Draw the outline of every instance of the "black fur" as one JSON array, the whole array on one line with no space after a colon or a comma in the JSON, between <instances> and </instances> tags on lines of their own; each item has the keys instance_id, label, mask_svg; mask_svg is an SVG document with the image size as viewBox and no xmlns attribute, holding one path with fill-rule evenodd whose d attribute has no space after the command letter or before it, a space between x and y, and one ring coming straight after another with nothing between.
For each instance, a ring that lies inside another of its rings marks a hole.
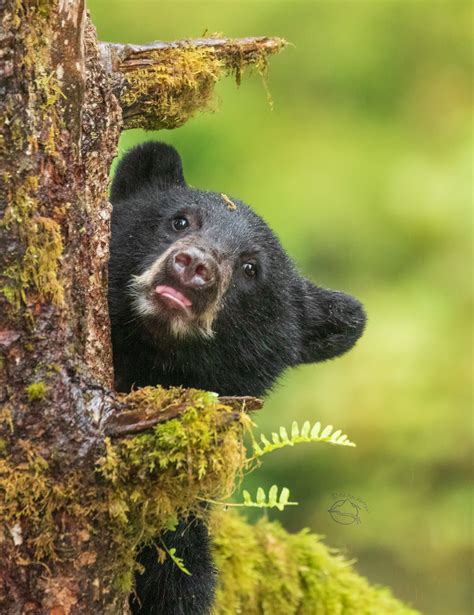
<instances>
[{"instance_id":1,"label":"black fur","mask_svg":"<svg viewBox=\"0 0 474 615\"><path fill-rule=\"evenodd\" d=\"M161 384L165 386L180 385L205 389L224 395L264 395L287 367L334 358L350 349L362 333L366 318L361 304L349 295L320 288L301 276L268 226L247 206L238 200L190 188L185 184L180 157L172 147L151 141L132 150L120 162L112 187L111 198L113 205L109 293L116 385L120 391L129 391L132 387ZM145 574L137 577L137 593L142 609L132 600L132 612L141 614L200 615L208 613L214 585L207 535L199 523L193 521L192 528L177 541L194 576L189 578L170 563L158 565L151 546L140 555L146 565ZM208 258L215 275L206 288L182 286L173 268L175 255L196 246ZM212 324L213 337L196 334L176 336L169 327L172 319L181 317L186 322L208 312L220 290L223 294ZM140 291L156 312L140 316L134 307L130 292L131 279L150 270L159 257L169 254L146 289ZM193 303L189 314L165 307L155 288L164 283L183 292ZM190 226L180 233L172 228L176 216L186 217ZM242 267L249 262L257 267L256 276L248 277ZM157 610L159 604L166 605L165 610Z\"/></svg>"},{"instance_id":2,"label":"black fur","mask_svg":"<svg viewBox=\"0 0 474 615\"><path fill-rule=\"evenodd\" d=\"M194 518L180 522L175 531L163 533L162 540L168 549L176 548L176 555L183 560L187 569L191 572L190 577L179 570L168 556L162 564L157 564L157 548L153 545L145 546L138 555L138 562L145 567L145 574L136 576L136 595L131 597L130 604L133 613L152 615L189 615L209 612L211 608L216 573L208 547L209 541L207 529L203 523Z\"/></svg>"}]
</instances>

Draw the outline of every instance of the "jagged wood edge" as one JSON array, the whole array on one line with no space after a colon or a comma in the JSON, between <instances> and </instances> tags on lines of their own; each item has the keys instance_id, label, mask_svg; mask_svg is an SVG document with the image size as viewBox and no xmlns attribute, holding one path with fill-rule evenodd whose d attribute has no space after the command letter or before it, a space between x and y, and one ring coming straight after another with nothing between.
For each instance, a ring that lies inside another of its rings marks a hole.
<instances>
[{"instance_id":1,"label":"jagged wood edge","mask_svg":"<svg viewBox=\"0 0 474 615\"><path fill-rule=\"evenodd\" d=\"M151 429L159 424L178 417L184 413L189 407L186 403L180 403L172 402L162 407L157 406L150 409L150 406L138 408L131 410L126 410L126 400L122 406L119 398L114 401L109 398L107 416L102 427L104 434L110 437L123 437L140 433ZM233 397L218 397L219 403L231 409L233 412L223 412L220 421L222 427L239 419L241 414L259 411L263 406L263 401L258 398L247 396L235 396ZM111 400L113 408L110 406Z\"/></svg>"},{"instance_id":2,"label":"jagged wood edge","mask_svg":"<svg viewBox=\"0 0 474 615\"><path fill-rule=\"evenodd\" d=\"M277 53L286 47L287 43L282 37L263 37L232 38L211 38L185 39L171 42L157 41L144 45L140 45L100 42L99 49L102 65L111 80L114 93L122 109L122 118L124 127L153 129L178 127L182 122L170 125L162 121L168 122L170 118L160 117L156 107L151 114L148 106L157 98L152 95L153 85L151 79L149 84L150 90L143 97L141 92L138 100L131 104L129 99L130 90L134 77L139 75L141 71L160 66L164 56L157 57L157 52L164 52L171 56L188 51L190 55L197 50L208 51L213 58L221 62L224 69L221 74L215 75L215 80L230 73L235 75L237 83L240 83L242 68L255 65L260 71L264 70L268 57ZM204 84L210 73L197 71L195 77L198 84ZM180 96L180 90L176 90L176 97ZM194 111L200 110L198 105Z\"/></svg>"}]
</instances>

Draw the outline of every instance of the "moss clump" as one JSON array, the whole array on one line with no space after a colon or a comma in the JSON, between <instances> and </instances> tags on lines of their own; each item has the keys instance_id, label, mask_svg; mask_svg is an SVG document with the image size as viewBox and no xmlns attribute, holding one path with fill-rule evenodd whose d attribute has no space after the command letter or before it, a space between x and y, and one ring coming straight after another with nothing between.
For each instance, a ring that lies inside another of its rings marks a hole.
<instances>
[{"instance_id":1,"label":"moss clump","mask_svg":"<svg viewBox=\"0 0 474 615\"><path fill-rule=\"evenodd\" d=\"M63 483L54 479L48 463L34 448L30 443L21 440L20 444L23 460L19 463L13 463L8 453L8 449L4 450L4 457L0 459L0 518L5 527L10 528L27 518L29 531L26 540L35 553L35 561L42 561L56 556L56 541L58 537L57 513L66 511L84 522L84 515L79 504L80 498L81 481L72 472Z\"/></svg>"},{"instance_id":2,"label":"moss clump","mask_svg":"<svg viewBox=\"0 0 474 615\"><path fill-rule=\"evenodd\" d=\"M226 497L232 492L236 476L245 464L245 449L243 445L243 428L240 422L229 422L223 430L223 416L232 414L232 410L221 404L215 395L201 391L176 389L170 391L159 388L146 387L127 396L127 405L132 408L134 403L145 409L148 405L163 408L171 404L184 405L187 409L180 417L157 425L152 431L135 437L114 442L106 439L106 453L98 464L98 470L107 484L107 510L115 541L120 554L116 579L123 591L131 590L132 572L136 566L134 559L135 547L140 543L149 541L176 519L177 515L185 515L191 512L200 515L199 500Z\"/></svg>"},{"instance_id":3,"label":"moss clump","mask_svg":"<svg viewBox=\"0 0 474 615\"><path fill-rule=\"evenodd\" d=\"M65 472L60 469L66 464L59 459L49 463L31 443L19 442L21 457L16 451L14 463L7 445L0 458L0 521L8 528L27 519L24 540L34 553L35 561L53 561L60 557L68 538L66 532L58 533L58 523L66 514L73 527L82 528L82 535L97 537L104 546L103 552L98 553L104 577L112 578L123 592L131 591L136 568L135 553L137 545L150 540L173 523L178 515L203 514L199 500L227 497L232 490L236 477L244 466L243 423L224 419L233 416L233 410L221 404L215 395L201 391L176 389L169 390L147 387L124 397L124 401L146 413L176 404L185 408L179 417L157 425L146 433L115 441L105 439L103 456L98 460L96 476L91 476L90 470ZM37 394L38 388L29 390ZM8 417L4 419L8 428Z\"/></svg>"},{"instance_id":4,"label":"moss clump","mask_svg":"<svg viewBox=\"0 0 474 615\"><path fill-rule=\"evenodd\" d=\"M105 439L103 456L98 461L96 475L59 471L65 464L60 460L47 462L30 442L18 441L14 464L6 440L0 444L0 520L6 530L25 520L22 539L34 554L34 563L43 562L46 566L72 549L77 553L78 566L94 566L93 575L99 570L104 579L113 579L117 587L126 594L131 590L136 569L135 554L137 545L151 540L175 522L177 517L190 513L203 514L198 501L226 497L232 491L235 479L245 464L243 433L246 421L235 421L232 409L222 405L215 395L203 391L146 387L123 397L128 407L144 416L178 407L183 411L179 417L157 425L150 431L136 436L114 440ZM342 556L324 546L317 537L304 531L294 535L288 534L277 524L263 519L252 527L235 513L218 511L212 514L210 525L214 537L215 561L220 572L215 615L356 615L415 615L415 611L395 600L387 589L373 587L356 573ZM74 527L74 533L68 538L67 527ZM3 420L8 432L9 422L6 415Z\"/></svg>"},{"instance_id":5,"label":"moss clump","mask_svg":"<svg viewBox=\"0 0 474 615\"><path fill-rule=\"evenodd\" d=\"M247 524L244 519L231 512L221 513L213 515L214 558L220 572L216 603L214 609L215 615L235 615L241 613L247 615L378 615L416 615L416 611L404 605L393 597L388 589L371 586L366 579L358 575L341 555L322 544L316 536L304 531L297 534L289 534L279 524L263 519L254 526Z\"/></svg>"},{"instance_id":6,"label":"moss clump","mask_svg":"<svg viewBox=\"0 0 474 615\"><path fill-rule=\"evenodd\" d=\"M26 388L26 393L29 401L32 402L41 401L46 397L47 388L44 382L37 382L29 384Z\"/></svg>"},{"instance_id":7,"label":"moss clump","mask_svg":"<svg viewBox=\"0 0 474 615\"><path fill-rule=\"evenodd\" d=\"M210 44L208 47L188 45L172 48L149 51L146 57L147 62L140 69L133 63L130 70L126 63L121 68L124 72L124 88L120 96L126 128L169 129L179 127L192 117L196 112L210 107L215 83L223 76L233 73L239 85L244 68L253 65L265 81L268 55L279 51L286 43L282 39L280 47L276 46L270 50L256 47L252 53L243 50L236 44L229 40L228 44L214 47Z\"/></svg>"},{"instance_id":8,"label":"moss clump","mask_svg":"<svg viewBox=\"0 0 474 615\"><path fill-rule=\"evenodd\" d=\"M157 129L178 127L185 123L198 109L207 107L210 101L215 82L221 77L222 69L221 62L207 49L189 48L175 49L171 54L169 50L159 50L150 52L151 65L125 73L125 89L121 97L122 104L126 107L127 128L144 127L143 118L149 122L149 128ZM139 117L134 117L137 106L140 108Z\"/></svg>"},{"instance_id":9,"label":"moss clump","mask_svg":"<svg viewBox=\"0 0 474 615\"><path fill-rule=\"evenodd\" d=\"M50 300L57 305L62 304L64 297L64 290L59 278L59 263L63 250L63 243L59 224L51 218L39 215L38 211L39 207L35 194L38 187L38 181L36 177L30 176L19 186L11 186L8 199L9 204L0 225L7 228L16 226L19 238L25 247L22 259L7 267L3 272L3 276L6 282L0 290L15 310L19 310L22 304L27 304L27 291L33 291L35 300Z\"/></svg>"}]
</instances>

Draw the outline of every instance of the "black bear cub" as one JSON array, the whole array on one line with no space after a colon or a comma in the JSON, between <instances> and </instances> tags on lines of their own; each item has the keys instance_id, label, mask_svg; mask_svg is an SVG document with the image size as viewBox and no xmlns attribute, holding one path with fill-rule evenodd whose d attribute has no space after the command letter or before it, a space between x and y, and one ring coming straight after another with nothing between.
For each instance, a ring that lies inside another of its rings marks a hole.
<instances>
[{"instance_id":1,"label":"black bear cub","mask_svg":"<svg viewBox=\"0 0 474 615\"><path fill-rule=\"evenodd\" d=\"M361 304L349 295L320 288L299 274L272 231L260 217L241 201L221 194L196 190L185 183L180 156L171 146L157 142L149 142L131 149L120 162L111 188L111 200L113 204L111 252L109 271L109 297L116 385L118 390L128 392L133 387L153 385L196 387L225 395L263 396L287 367L335 358L352 347L363 331L365 316ZM129 600L133 614L198 615L209 613L212 606L215 579L206 527L196 519L188 519L163 537L168 547L175 547L193 576L184 575L170 560L159 565L153 545L144 547L137 556L146 569L136 577L136 595Z\"/></svg>"}]
</instances>

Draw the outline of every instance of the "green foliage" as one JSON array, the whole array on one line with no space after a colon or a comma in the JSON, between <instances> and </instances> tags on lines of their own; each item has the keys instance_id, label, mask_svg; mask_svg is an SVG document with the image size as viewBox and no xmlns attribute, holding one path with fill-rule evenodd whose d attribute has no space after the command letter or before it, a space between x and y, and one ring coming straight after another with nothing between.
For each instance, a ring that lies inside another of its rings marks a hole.
<instances>
[{"instance_id":1,"label":"green foliage","mask_svg":"<svg viewBox=\"0 0 474 615\"><path fill-rule=\"evenodd\" d=\"M263 487L257 488L256 501L253 501L250 494L247 490L243 490L243 502L241 505L245 507L269 508L276 508L280 511L283 511L286 506L297 505L297 502L290 502L289 499L290 492L288 488L283 487L278 497L278 487L274 484L270 489L268 495L268 500Z\"/></svg>"},{"instance_id":2,"label":"green foliage","mask_svg":"<svg viewBox=\"0 0 474 615\"><path fill-rule=\"evenodd\" d=\"M192 574L186 567L183 559L176 555L176 547L169 548L166 546L163 540L160 540L166 553L178 568L185 574L192 577Z\"/></svg>"},{"instance_id":3,"label":"green foliage","mask_svg":"<svg viewBox=\"0 0 474 615\"><path fill-rule=\"evenodd\" d=\"M192 576L192 573L185 567L183 559L176 555L176 548L172 547L174 548L166 549L166 550L169 556L175 564L183 573L187 575Z\"/></svg>"},{"instance_id":4,"label":"green foliage","mask_svg":"<svg viewBox=\"0 0 474 615\"><path fill-rule=\"evenodd\" d=\"M299 427L297 422L293 421L290 436L285 427L281 426L278 433L272 432L272 442L263 434L260 435L261 445L254 439L253 441L254 457L258 458L277 449L289 446L293 446L298 443L307 442L325 442L338 445L355 447L356 445L348 439L347 435L343 434L341 430L333 431L333 425L328 425L321 432L321 424L318 420L311 429L310 421L305 421L301 429Z\"/></svg>"},{"instance_id":5,"label":"green foliage","mask_svg":"<svg viewBox=\"0 0 474 615\"><path fill-rule=\"evenodd\" d=\"M125 594L133 589L134 573L140 568L135 559L136 546L153 541L164 529L174 529L178 516L203 513L198 501L226 498L231 494L237 476L246 466L242 431L251 424L247 416L240 422L225 420L225 415L234 411L222 405L215 395L204 391L147 387L123 397L128 406L144 412L176 406L187 408L179 417L157 425L149 432L115 441L105 439L105 451L97 465L97 477L83 476L77 471L66 475L63 482L58 482L54 469L30 443L23 443L24 461L13 463L5 449L0 456L0 517L7 528L15 528L23 519L28 518L28 534L24 538L35 551L35 560L50 565L60 554L58 544L66 538L57 532L58 519L66 512L87 539L92 535L106 541L106 548L97 554L104 578L112 578L116 586ZM347 613L413 613L392 598L388 591L373 588L313 537L304 533L289 535L277 525L262 520L253 528L230 513L214 512L211 519L211 530L215 538L215 559L221 573L215 615L229 615L244 612L250 615L285 614L312 615L320 612L339 614L342 606L347 607ZM255 502L246 491L241 506L282 510L297 503L289 501L289 490L273 485L267 494L259 487ZM193 575L182 558L162 541L162 548L157 548L157 558L161 561L168 556L184 574ZM90 554L85 551L82 565L88 565ZM8 431L8 415L4 416L4 428Z\"/></svg>"},{"instance_id":6,"label":"green foliage","mask_svg":"<svg viewBox=\"0 0 474 615\"><path fill-rule=\"evenodd\" d=\"M278 524L262 519L253 527L237 515L229 511L215 514L212 522L215 561L220 572L216 604L214 608L214 615L233 615L240 613L251 615L414 615L418 612L397 601L387 589L369 585L366 579L356 574L348 561L339 553L326 547L317 537L305 530L296 534L289 534Z\"/></svg>"}]
</instances>

